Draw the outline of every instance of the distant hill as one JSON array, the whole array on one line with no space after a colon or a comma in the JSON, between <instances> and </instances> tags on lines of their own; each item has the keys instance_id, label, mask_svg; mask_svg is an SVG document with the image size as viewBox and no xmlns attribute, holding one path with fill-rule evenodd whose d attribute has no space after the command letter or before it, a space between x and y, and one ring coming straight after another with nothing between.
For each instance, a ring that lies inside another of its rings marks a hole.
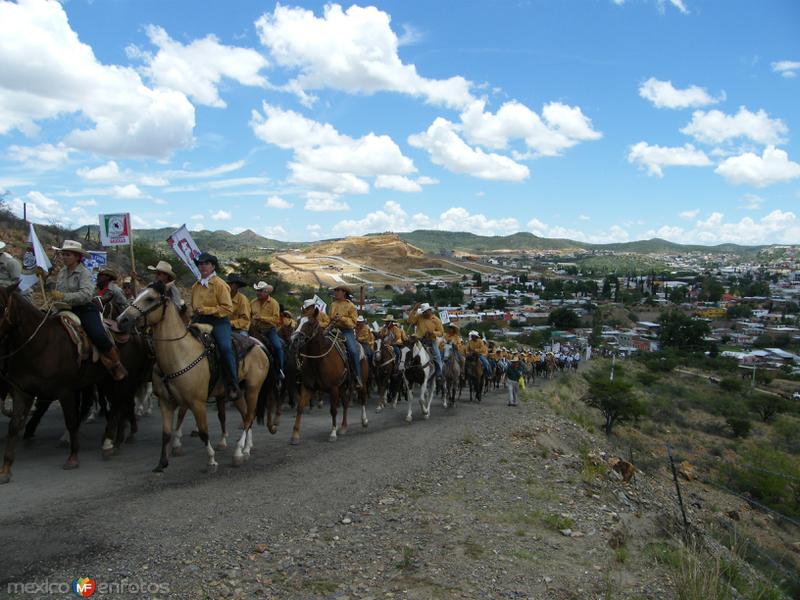
<instances>
[{"instance_id":1,"label":"distant hill","mask_svg":"<svg viewBox=\"0 0 800 600\"><path fill-rule=\"evenodd\" d=\"M507 250L605 250L619 252L630 252L646 254L655 253L682 253L691 252L722 253L733 253L743 255L755 255L766 246L742 246L734 244L723 244L715 246L691 245L684 245L657 238L622 243L594 244L559 238L543 238L527 232L521 232L505 236L480 236L472 233L429 230L418 230L399 234L400 238L430 253L437 253L441 249L450 249L458 251L480 253Z\"/></svg>"}]
</instances>

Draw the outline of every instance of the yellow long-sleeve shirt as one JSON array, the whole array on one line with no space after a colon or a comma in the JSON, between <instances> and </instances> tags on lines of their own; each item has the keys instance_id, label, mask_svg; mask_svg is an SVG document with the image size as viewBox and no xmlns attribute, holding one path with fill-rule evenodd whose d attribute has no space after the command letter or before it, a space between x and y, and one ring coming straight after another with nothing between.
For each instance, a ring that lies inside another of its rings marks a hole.
<instances>
[{"instance_id":1,"label":"yellow long-sleeve shirt","mask_svg":"<svg viewBox=\"0 0 800 600\"><path fill-rule=\"evenodd\" d=\"M254 323L261 326L274 327L279 327L281 318L280 313L280 306L277 300L270 296L267 300L256 299L251 302L252 319Z\"/></svg>"},{"instance_id":2,"label":"yellow long-sleeve shirt","mask_svg":"<svg viewBox=\"0 0 800 600\"><path fill-rule=\"evenodd\" d=\"M330 319L325 312L319 311L317 315L317 320L322 328L327 328L330 323ZM302 315L309 318L313 317L315 308L313 305L304 311Z\"/></svg>"},{"instance_id":3,"label":"yellow long-sleeve shirt","mask_svg":"<svg viewBox=\"0 0 800 600\"><path fill-rule=\"evenodd\" d=\"M232 298L233 311L231 317L231 328L246 331L250 330L251 318L251 306L249 301L242 293L236 293Z\"/></svg>"},{"instance_id":4,"label":"yellow long-sleeve shirt","mask_svg":"<svg viewBox=\"0 0 800 600\"><path fill-rule=\"evenodd\" d=\"M402 329L396 323L389 326L384 325L379 332L378 337L382 340L386 340L387 338L391 338L389 342L392 345L398 345L402 344L407 340Z\"/></svg>"},{"instance_id":5,"label":"yellow long-sleeve shirt","mask_svg":"<svg viewBox=\"0 0 800 600\"><path fill-rule=\"evenodd\" d=\"M467 345L467 354L471 354L475 353L480 355L487 356L488 354L488 349L484 341L480 339L470 339Z\"/></svg>"},{"instance_id":6,"label":"yellow long-sleeve shirt","mask_svg":"<svg viewBox=\"0 0 800 600\"><path fill-rule=\"evenodd\" d=\"M208 286L203 286L200 282L196 282L191 289L191 306L194 313L207 316L226 317L230 317L233 310L233 305L228 284L218 276L214 275L208 282Z\"/></svg>"},{"instance_id":7,"label":"yellow long-sleeve shirt","mask_svg":"<svg viewBox=\"0 0 800 600\"><path fill-rule=\"evenodd\" d=\"M365 325L356 328L356 338L359 343L367 344L370 349L374 349L375 345L375 339L373 334L369 327Z\"/></svg>"},{"instance_id":8,"label":"yellow long-sleeve shirt","mask_svg":"<svg viewBox=\"0 0 800 600\"><path fill-rule=\"evenodd\" d=\"M463 353L463 342L459 334L446 334L441 344L442 349L445 343L452 343L458 353Z\"/></svg>"},{"instance_id":9,"label":"yellow long-sleeve shirt","mask_svg":"<svg viewBox=\"0 0 800 600\"><path fill-rule=\"evenodd\" d=\"M426 317L415 312L409 316L409 322L415 326L415 334L418 338L423 339L434 337L442 337L444 334L443 326L438 316L434 315Z\"/></svg>"},{"instance_id":10,"label":"yellow long-sleeve shirt","mask_svg":"<svg viewBox=\"0 0 800 600\"><path fill-rule=\"evenodd\" d=\"M348 300L341 300L339 301L333 301L329 307L329 316L331 321L338 317L337 326L341 329L346 330L350 330L354 329L358 315L357 310L354 304Z\"/></svg>"}]
</instances>

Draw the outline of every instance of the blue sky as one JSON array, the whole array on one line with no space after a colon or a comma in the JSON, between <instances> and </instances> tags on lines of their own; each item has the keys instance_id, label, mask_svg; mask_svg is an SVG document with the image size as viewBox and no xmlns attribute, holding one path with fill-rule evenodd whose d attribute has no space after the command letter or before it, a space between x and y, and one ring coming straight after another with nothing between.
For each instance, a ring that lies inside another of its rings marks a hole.
<instances>
[{"instance_id":1,"label":"blue sky","mask_svg":"<svg viewBox=\"0 0 800 600\"><path fill-rule=\"evenodd\" d=\"M680 242L800 243L800 4L790 1L615 0L382 2L367 4L160 1L152 0L0 1L0 187L13 211L27 203L30 216L37 222L95 223L100 212L131 211L135 227L179 226L240 231L246 228L282 240L309 240L378 231L426 228L502 235L518 231L597 242L662 237Z\"/></svg>"}]
</instances>

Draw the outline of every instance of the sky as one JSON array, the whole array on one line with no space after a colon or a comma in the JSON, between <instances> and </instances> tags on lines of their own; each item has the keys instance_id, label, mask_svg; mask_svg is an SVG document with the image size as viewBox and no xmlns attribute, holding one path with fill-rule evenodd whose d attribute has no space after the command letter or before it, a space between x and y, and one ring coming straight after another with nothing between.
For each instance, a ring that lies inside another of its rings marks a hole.
<instances>
[{"instance_id":1,"label":"sky","mask_svg":"<svg viewBox=\"0 0 800 600\"><path fill-rule=\"evenodd\" d=\"M131 0L0 0L0 189L8 206L19 215L25 202L31 221L75 226L97 222L99 213L131 212L134 228L168 227L255 232L274 239L300 241L386 231L438 229L500 236L518 231L602 243L659 237L682 243L800 243L800 3L793 0L481 0L393 1L353 4Z\"/></svg>"}]
</instances>

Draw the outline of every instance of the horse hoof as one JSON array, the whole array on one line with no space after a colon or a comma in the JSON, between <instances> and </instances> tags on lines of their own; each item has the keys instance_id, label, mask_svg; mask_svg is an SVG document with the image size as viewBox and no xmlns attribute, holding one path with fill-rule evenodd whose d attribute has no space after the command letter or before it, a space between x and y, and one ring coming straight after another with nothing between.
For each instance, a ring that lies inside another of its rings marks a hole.
<instances>
[{"instance_id":1,"label":"horse hoof","mask_svg":"<svg viewBox=\"0 0 800 600\"><path fill-rule=\"evenodd\" d=\"M177 457L183 456L184 454L184 450L182 446L177 446L179 447L173 447L171 453L172 451L172 456Z\"/></svg>"},{"instance_id":2,"label":"horse hoof","mask_svg":"<svg viewBox=\"0 0 800 600\"><path fill-rule=\"evenodd\" d=\"M218 451L222 451L226 450L228 446L226 441L220 441L217 445L216 443L215 450Z\"/></svg>"},{"instance_id":3,"label":"horse hoof","mask_svg":"<svg viewBox=\"0 0 800 600\"><path fill-rule=\"evenodd\" d=\"M329 442L336 442L337 440L337 436L334 434L333 434L329 436Z\"/></svg>"},{"instance_id":4,"label":"horse hoof","mask_svg":"<svg viewBox=\"0 0 800 600\"><path fill-rule=\"evenodd\" d=\"M63 470L73 470L78 468L79 466L79 462L77 461L71 461L67 460L62 467Z\"/></svg>"},{"instance_id":5,"label":"horse hoof","mask_svg":"<svg viewBox=\"0 0 800 600\"><path fill-rule=\"evenodd\" d=\"M300 440L298 436L298 438L293 437L291 438L290 439L290 445L298 445L300 444Z\"/></svg>"},{"instance_id":6,"label":"horse hoof","mask_svg":"<svg viewBox=\"0 0 800 600\"><path fill-rule=\"evenodd\" d=\"M107 461L111 459L116 453L115 452L115 448L111 448L107 449L102 449L102 459Z\"/></svg>"},{"instance_id":7,"label":"horse hoof","mask_svg":"<svg viewBox=\"0 0 800 600\"><path fill-rule=\"evenodd\" d=\"M412 418L410 415L406 417L405 420L407 423L411 423L412 422Z\"/></svg>"},{"instance_id":8,"label":"horse hoof","mask_svg":"<svg viewBox=\"0 0 800 600\"><path fill-rule=\"evenodd\" d=\"M6 474L0 475L0 485L9 483L11 479L11 474L10 473Z\"/></svg>"},{"instance_id":9,"label":"horse hoof","mask_svg":"<svg viewBox=\"0 0 800 600\"><path fill-rule=\"evenodd\" d=\"M70 444L69 440L59 440L56 446L58 448L69 448Z\"/></svg>"},{"instance_id":10,"label":"horse hoof","mask_svg":"<svg viewBox=\"0 0 800 600\"><path fill-rule=\"evenodd\" d=\"M424 415L424 419L427 420L430 418L430 413L425 413Z\"/></svg>"},{"instance_id":11,"label":"horse hoof","mask_svg":"<svg viewBox=\"0 0 800 600\"><path fill-rule=\"evenodd\" d=\"M362 421L362 426L363 428L367 428L369 423L366 419Z\"/></svg>"},{"instance_id":12,"label":"horse hoof","mask_svg":"<svg viewBox=\"0 0 800 600\"><path fill-rule=\"evenodd\" d=\"M337 435L344 436L347 432L347 428L340 428L337 433L339 434Z\"/></svg>"},{"instance_id":13,"label":"horse hoof","mask_svg":"<svg viewBox=\"0 0 800 600\"><path fill-rule=\"evenodd\" d=\"M158 465L151 471L154 473L163 473L166 466L167 465Z\"/></svg>"},{"instance_id":14,"label":"horse hoof","mask_svg":"<svg viewBox=\"0 0 800 600\"><path fill-rule=\"evenodd\" d=\"M243 465L245 460L243 456L234 456L232 461L232 465L235 467L239 467Z\"/></svg>"},{"instance_id":15,"label":"horse hoof","mask_svg":"<svg viewBox=\"0 0 800 600\"><path fill-rule=\"evenodd\" d=\"M278 429L276 425L275 427L274 424L272 427L268 427L268 431L272 434L273 434L277 433Z\"/></svg>"},{"instance_id":16,"label":"horse hoof","mask_svg":"<svg viewBox=\"0 0 800 600\"><path fill-rule=\"evenodd\" d=\"M218 464L215 464L211 465L207 465L207 468L205 469L205 473L209 474L213 474L217 472L218 468Z\"/></svg>"}]
</instances>

